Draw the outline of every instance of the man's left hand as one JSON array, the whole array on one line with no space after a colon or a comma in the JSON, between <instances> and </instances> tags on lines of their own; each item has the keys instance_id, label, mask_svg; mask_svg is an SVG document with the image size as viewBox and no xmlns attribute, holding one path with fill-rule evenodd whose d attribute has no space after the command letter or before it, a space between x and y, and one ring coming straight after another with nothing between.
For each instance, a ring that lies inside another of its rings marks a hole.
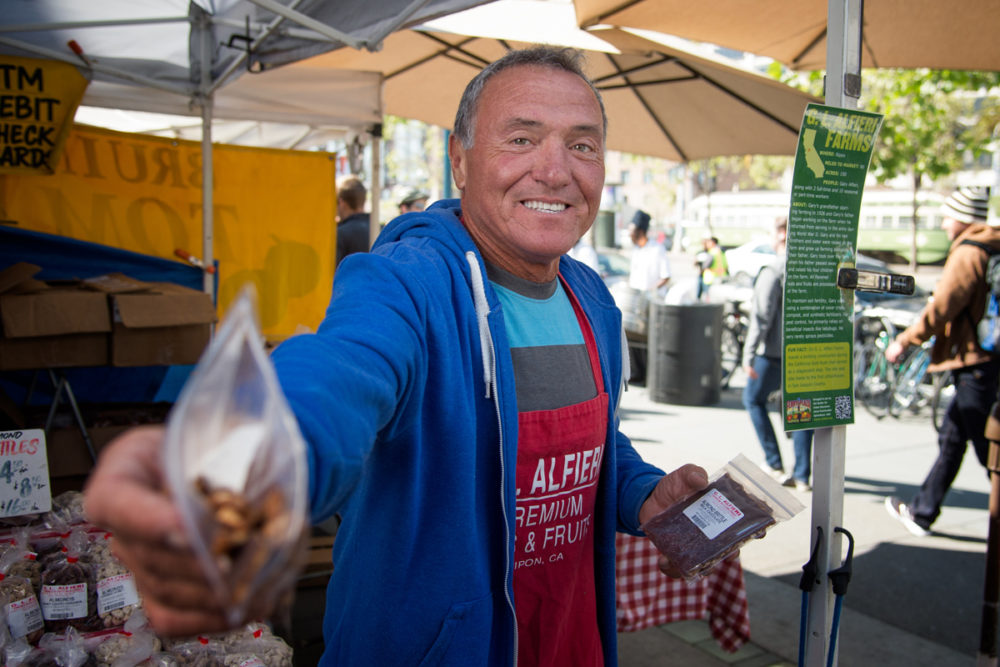
<instances>
[{"instance_id":1,"label":"man's left hand","mask_svg":"<svg viewBox=\"0 0 1000 667\"><path fill-rule=\"evenodd\" d=\"M687 464L662 477L657 485L641 507L639 514L640 524L644 523L677 502L704 488L708 485L708 477L705 469L693 464ZM664 574L679 579L682 575L678 569L674 567L666 557L661 555L658 561L658 567Z\"/></svg>"},{"instance_id":2,"label":"man's left hand","mask_svg":"<svg viewBox=\"0 0 1000 667\"><path fill-rule=\"evenodd\" d=\"M677 502L702 489L708 485L708 477L706 471L699 466L692 464L686 464L661 478L647 499L640 508L639 517L640 524L644 523Z\"/></svg>"}]
</instances>

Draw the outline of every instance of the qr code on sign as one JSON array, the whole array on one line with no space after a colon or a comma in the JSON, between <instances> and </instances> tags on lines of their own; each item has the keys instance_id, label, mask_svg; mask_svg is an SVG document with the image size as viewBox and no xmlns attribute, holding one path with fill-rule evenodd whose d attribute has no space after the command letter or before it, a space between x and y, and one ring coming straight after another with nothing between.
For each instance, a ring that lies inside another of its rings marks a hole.
<instances>
[{"instance_id":1,"label":"qr code on sign","mask_svg":"<svg viewBox=\"0 0 1000 667\"><path fill-rule=\"evenodd\" d=\"M850 419L852 416L852 409L850 397L845 395L835 397L835 401L834 410L836 419Z\"/></svg>"}]
</instances>

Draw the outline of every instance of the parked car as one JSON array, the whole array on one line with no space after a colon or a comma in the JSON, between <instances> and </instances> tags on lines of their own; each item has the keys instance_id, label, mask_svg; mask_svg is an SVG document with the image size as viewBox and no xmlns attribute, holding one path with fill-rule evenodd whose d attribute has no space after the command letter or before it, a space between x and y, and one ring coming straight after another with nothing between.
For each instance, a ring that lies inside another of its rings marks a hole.
<instances>
[{"instance_id":1,"label":"parked car","mask_svg":"<svg viewBox=\"0 0 1000 667\"><path fill-rule=\"evenodd\" d=\"M739 282L746 284L752 283L763 268L773 262L775 253L771 240L760 238L725 251L730 276ZM857 267L873 271L891 272L888 264L862 253L857 253Z\"/></svg>"},{"instance_id":2,"label":"parked car","mask_svg":"<svg viewBox=\"0 0 1000 667\"><path fill-rule=\"evenodd\" d=\"M609 288L614 284L623 280L627 281L630 273L630 259L624 255L614 251L598 251L598 260L600 269L599 273Z\"/></svg>"}]
</instances>

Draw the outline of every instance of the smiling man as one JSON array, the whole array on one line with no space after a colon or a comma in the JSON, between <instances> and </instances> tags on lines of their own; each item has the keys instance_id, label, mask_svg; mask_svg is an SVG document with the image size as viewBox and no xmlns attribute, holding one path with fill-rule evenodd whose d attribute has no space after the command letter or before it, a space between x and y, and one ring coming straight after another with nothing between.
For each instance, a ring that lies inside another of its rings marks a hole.
<instances>
[{"instance_id":1,"label":"smiling man","mask_svg":"<svg viewBox=\"0 0 1000 667\"><path fill-rule=\"evenodd\" d=\"M573 50L539 47L510 53L475 77L462 97L449 150L461 200L441 201L391 222L367 254L350 255L339 268L330 307L317 333L285 340L272 355L279 379L309 447L311 516L316 523L340 513L324 622L324 665L524 665L608 666L616 664L615 583L615 530L641 535L639 524L708 483L704 469L688 464L667 475L642 460L618 428L617 404L624 386L621 315L597 273L564 255L595 220L603 183L605 119L599 96L583 74ZM91 518L115 531L120 557L136 574L149 618L161 632L186 633L211 630L225 624L218 604L205 603L205 589L185 550L168 537L180 524L168 500L157 494L157 471L148 469L161 434L148 431L127 435L106 450L86 492Z\"/></svg>"}]
</instances>

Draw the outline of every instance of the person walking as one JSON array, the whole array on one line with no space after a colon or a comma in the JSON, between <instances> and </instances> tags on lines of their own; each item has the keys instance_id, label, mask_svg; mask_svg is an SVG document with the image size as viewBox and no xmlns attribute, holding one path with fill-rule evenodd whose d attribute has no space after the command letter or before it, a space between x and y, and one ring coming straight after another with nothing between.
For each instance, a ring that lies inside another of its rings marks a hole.
<instances>
[{"instance_id":1,"label":"person walking","mask_svg":"<svg viewBox=\"0 0 1000 667\"><path fill-rule=\"evenodd\" d=\"M671 268L665 247L648 236L651 216L643 210L636 209L630 227L630 238L633 244L630 260L629 287L636 291L637 308L642 321L649 321L649 302L663 302L671 275ZM629 347L630 363L630 382L640 386L645 384L648 367L648 350L645 343L632 342Z\"/></svg>"},{"instance_id":2,"label":"person walking","mask_svg":"<svg viewBox=\"0 0 1000 667\"><path fill-rule=\"evenodd\" d=\"M774 222L773 239L776 256L774 261L762 269L754 285L742 364L747 375L747 381L742 396L742 402L749 415L765 457L763 469L784 485L793 486L800 491L810 491L811 461L813 429L792 431L794 465L791 474L786 473L776 434L769 416L767 403L769 395L781 387L783 349L782 344L782 316L784 277L786 257L787 219L783 217Z\"/></svg>"},{"instance_id":3,"label":"person walking","mask_svg":"<svg viewBox=\"0 0 1000 667\"><path fill-rule=\"evenodd\" d=\"M666 293L666 289L671 277L671 270L668 256L664 245L648 237L651 216L643 210L636 210L630 225L630 238L634 246L631 253L629 283L630 287L644 293L649 298L655 300L662 299Z\"/></svg>"},{"instance_id":4,"label":"person walking","mask_svg":"<svg viewBox=\"0 0 1000 667\"><path fill-rule=\"evenodd\" d=\"M976 243L1000 251L1000 231L986 224L988 216L989 188L959 188L944 202L942 226L952 243L932 300L925 307L915 323L897 335L886 350L886 359L895 364L909 347L919 345L935 336L928 372L949 371L953 374L955 393L945 412L938 436L938 455L920 488L907 503L895 495L885 498L886 510L915 536L930 535L932 525L940 514L943 501L959 470L970 440L980 463L986 467L989 442L983 433L992 404L997 400L1000 371L1000 358L980 349L976 328L984 313L988 292L984 274L990 254Z\"/></svg>"},{"instance_id":5,"label":"person walking","mask_svg":"<svg viewBox=\"0 0 1000 667\"><path fill-rule=\"evenodd\" d=\"M668 474L643 461L619 426L618 404L625 384L621 316L600 276L565 254L595 221L603 187L606 120L599 94L582 72L580 52L550 46L510 52L475 76L462 96L449 144L453 176L462 198L437 202L424 211L400 216L383 230L372 251L345 259L324 320L315 334L296 335L280 344L271 355L279 381L306 442L311 516L315 524L341 513L325 612L323 665L560 666L613 667L616 663L615 532L642 536L641 524L709 483L704 469L689 463ZM149 621L162 634L205 633L230 625L183 535L175 501L162 492L162 428L131 430L104 449L85 491L85 507L91 520L114 533L117 556L134 573ZM677 577L680 570L662 558L660 569Z\"/></svg>"},{"instance_id":6,"label":"person walking","mask_svg":"<svg viewBox=\"0 0 1000 667\"><path fill-rule=\"evenodd\" d=\"M716 280L728 275L728 263L724 252L720 246L718 238L712 236L703 239L703 252L699 254L699 273L697 299L701 300L709 288Z\"/></svg>"}]
</instances>

